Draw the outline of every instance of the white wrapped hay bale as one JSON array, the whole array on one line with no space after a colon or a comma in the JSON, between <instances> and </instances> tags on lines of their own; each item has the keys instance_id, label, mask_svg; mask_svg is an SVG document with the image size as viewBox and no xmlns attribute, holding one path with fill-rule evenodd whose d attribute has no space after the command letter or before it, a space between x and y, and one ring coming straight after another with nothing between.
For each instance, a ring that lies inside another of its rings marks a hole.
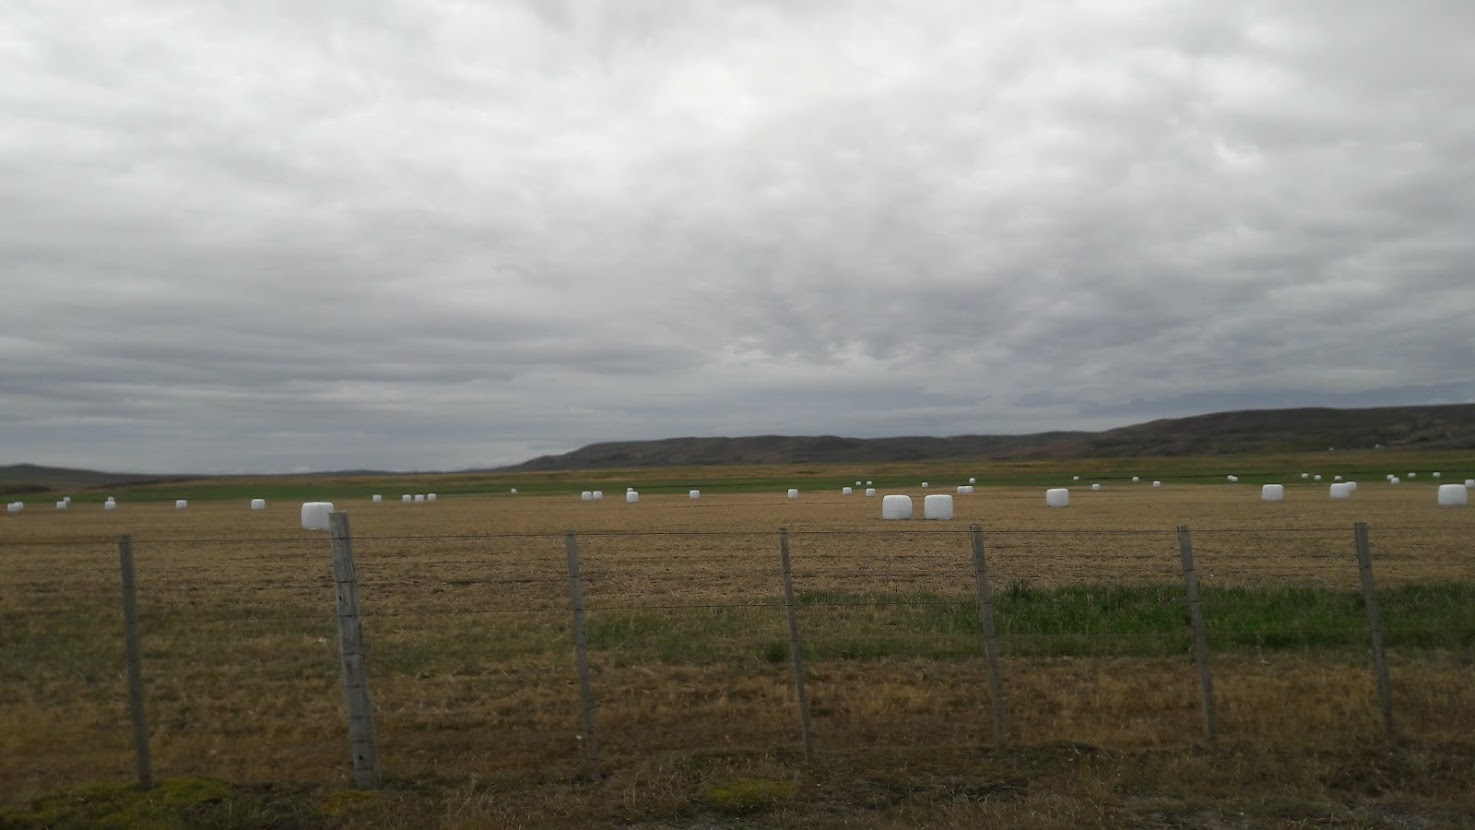
<instances>
[{"instance_id":1,"label":"white wrapped hay bale","mask_svg":"<svg viewBox=\"0 0 1475 830\"><path fill-rule=\"evenodd\" d=\"M425 503L426 499L425 494L415 494L413 498L413 503Z\"/></svg>"},{"instance_id":2,"label":"white wrapped hay bale","mask_svg":"<svg viewBox=\"0 0 1475 830\"><path fill-rule=\"evenodd\" d=\"M844 486L841 491L842 495L853 495L854 489L850 486Z\"/></svg>"},{"instance_id":3,"label":"white wrapped hay bale","mask_svg":"<svg viewBox=\"0 0 1475 830\"><path fill-rule=\"evenodd\" d=\"M1391 474L1388 479L1388 484L1396 485L1400 483L1400 478Z\"/></svg>"},{"instance_id":4,"label":"white wrapped hay bale","mask_svg":"<svg viewBox=\"0 0 1475 830\"><path fill-rule=\"evenodd\" d=\"M255 498L250 501L250 509L254 511L264 511L266 508L266 503L265 499L259 498Z\"/></svg>"},{"instance_id":5,"label":"white wrapped hay bale","mask_svg":"<svg viewBox=\"0 0 1475 830\"><path fill-rule=\"evenodd\" d=\"M867 488L864 492L865 496L872 497L876 496L877 492L875 488Z\"/></svg>"},{"instance_id":6,"label":"white wrapped hay bale","mask_svg":"<svg viewBox=\"0 0 1475 830\"><path fill-rule=\"evenodd\" d=\"M1471 489L1475 489L1475 479L1468 479L1463 483L1467 490Z\"/></svg>"},{"instance_id":7,"label":"white wrapped hay bale","mask_svg":"<svg viewBox=\"0 0 1475 830\"><path fill-rule=\"evenodd\" d=\"M1354 490L1344 482L1341 483L1334 483L1330 486L1329 495L1331 499L1350 499Z\"/></svg>"},{"instance_id":8,"label":"white wrapped hay bale","mask_svg":"<svg viewBox=\"0 0 1475 830\"><path fill-rule=\"evenodd\" d=\"M187 509L188 505L187 500L183 499L177 499L175 505L175 509L180 510Z\"/></svg>"},{"instance_id":9,"label":"white wrapped hay bale","mask_svg":"<svg viewBox=\"0 0 1475 830\"><path fill-rule=\"evenodd\" d=\"M1358 488L1358 483L1355 481L1348 481L1347 484L1351 491L1355 493Z\"/></svg>"},{"instance_id":10,"label":"white wrapped hay bale","mask_svg":"<svg viewBox=\"0 0 1475 830\"><path fill-rule=\"evenodd\" d=\"M974 485L962 485L958 487L957 492L964 495L972 494L974 491Z\"/></svg>"},{"instance_id":11,"label":"white wrapped hay bale","mask_svg":"<svg viewBox=\"0 0 1475 830\"><path fill-rule=\"evenodd\" d=\"M1438 488L1438 504L1443 507L1466 506L1468 502L1468 490L1462 484L1441 484Z\"/></svg>"},{"instance_id":12,"label":"white wrapped hay bale","mask_svg":"<svg viewBox=\"0 0 1475 830\"><path fill-rule=\"evenodd\" d=\"M1304 472L1300 474L1300 478L1304 480L1308 479L1310 478L1310 474L1306 472Z\"/></svg>"},{"instance_id":13,"label":"white wrapped hay bale","mask_svg":"<svg viewBox=\"0 0 1475 830\"><path fill-rule=\"evenodd\" d=\"M925 520L932 520L949 521L953 519L954 513L954 501L952 495L942 494L931 494L924 497L923 506Z\"/></svg>"},{"instance_id":14,"label":"white wrapped hay bale","mask_svg":"<svg viewBox=\"0 0 1475 830\"><path fill-rule=\"evenodd\" d=\"M1266 484L1262 486L1261 499L1265 502L1280 502L1284 500L1285 491L1283 484Z\"/></svg>"},{"instance_id":15,"label":"white wrapped hay bale","mask_svg":"<svg viewBox=\"0 0 1475 830\"><path fill-rule=\"evenodd\" d=\"M604 495L601 490L595 490L592 495L594 501L602 500Z\"/></svg>"},{"instance_id":16,"label":"white wrapped hay bale","mask_svg":"<svg viewBox=\"0 0 1475 830\"><path fill-rule=\"evenodd\" d=\"M1341 481L1343 480L1343 476L1339 474L1333 476L1333 481Z\"/></svg>"},{"instance_id":17,"label":"white wrapped hay bale","mask_svg":"<svg viewBox=\"0 0 1475 830\"><path fill-rule=\"evenodd\" d=\"M406 504L412 503L413 499L412 495L408 494L403 494L401 498L402 502Z\"/></svg>"},{"instance_id":18,"label":"white wrapped hay bale","mask_svg":"<svg viewBox=\"0 0 1475 830\"><path fill-rule=\"evenodd\" d=\"M1226 477L1228 482L1233 483L1237 483L1239 480L1236 475L1231 474Z\"/></svg>"},{"instance_id":19,"label":"white wrapped hay bale","mask_svg":"<svg viewBox=\"0 0 1475 830\"><path fill-rule=\"evenodd\" d=\"M1080 481L1081 476L1077 475L1074 475L1072 479L1072 480L1076 482Z\"/></svg>"},{"instance_id":20,"label":"white wrapped hay bale","mask_svg":"<svg viewBox=\"0 0 1475 830\"><path fill-rule=\"evenodd\" d=\"M514 487L515 488L510 488L510 492L509 490L510 495L517 495L518 493L518 489Z\"/></svg>"},{"instance_id":21,"label":"white wrapped hay bale","mask_svg":"<svg viewBox=\"0 0 1475 830\"><path fill-rule=\"evenodd\" d=\"M975 485L976 483L976 477L969 477L968 482L969 485Z\"/></svg>"},{"instance_id":22,"label":"white wrapped hay bale","mask_svg":"<svg viewBox=\"0 0 1475 830\"><path fill-rule=\"evenodd\" d=\"M383 499L382 494L374 494L372 497L372 503L382 503Z\"/></svg>"},{"instance_id":23,"label":"white wrapped hay bale","mask_svg":"<svg viewBox=\"0 0 1475 830\"><path fill-rule=\"evenodd\" d=\"M330 502L306 502L301 505L301 525L304 530L329 530L329 515L334 512L334 505Z\"/></svg>"},{"instance_id":24,"label":"white wrapped hay bale","mask_svg":"<svg viewBox=\"0 0 1475 830\"><path fill-rule=\"evenodd\" d=\"M426 495L426 501L431 503L436 502L438 497L436 493L430 493Z\"/></svg>"},{"instance_id":25,"label":"white wrapped hay bale","mask_svg":"<svg viewBox=\"0 0 1475 830\"><path fill-rule=\"evenodd\" d=\"M929 485L930 484L926 481L922 481L924 482L921 482L921 488L924 489L928 489Z\"/></svg>"},{"instance_id":26,"label":"white wrapped hay bale","mask_svg":"<svg viewBox=\"0 0 1475 830\"><path fill-rule=\"evenodd\" d=\"M913 513L913 508L911 496L890 494L883 497L882 502L882 520L911 520Z\"/></svg>"},{"instance_id":27,"label":"white wrapped hay bale","mask_svg":"<svg viewBox=\"0 0 1475 830\"><path fill-rule=\"evenodd\" d=\"M870 486L873 485L873 481L869 480L866 480L865 483L866 486Z\"/></svg>"},{"instance_id":28,"label":"white wrapped hay bale","mask_svg":"<svg viewBox=\"0 0 1475 830\"><path fill-rule=\"evenodd\" d=\"M858 487L863 485L861 480L856 480L854 486Z\"/></svg>"},{"instance_id":29,"label":"white wrapped hay bale","mask_svg":"<svg viewBox=\"0 0 1475 830\"><path fill-rule=\"evenodd\" d=\"M1154 488L1161 488L1163 483L1159 480L1154 480L1151 485Z\"/></svg>"},{"instance_id":30,"label":"white wrapped hay bale","mask_svg":"<svg viewBox=\"0 0 1475 830\"><path fill-rule=\"evenodd\" d=\"M592 491L582 491L580 495L581 501L589 502L593 500L593 495Z\"/></svg>"},{"instance_id":31,"label":"white wrapped hay bale","mask_svg":"<svg viewBox=\"0 0 1475 830\"><path fill-rule=\"evenodd\" d=\"M1099 483L1092 483L1090 490L1098 492L1102 490L1102 485Z\"/></svg>"},{"instance_id":32,"label":"white wrapped hay bale","mask_svg":"<svg viewBox=\"0 0 1475 830\"><path fill-rule=\"evenodd\" d=\"M799 495L799 490L794 488L790 488L787 492L787 499L797 499Z\"/></svg>"},{"instance_id":33,"label":"white wrapped hay bale","mask_svg":"<svg viewBox=\"0 0 1475 830\"><path fill-rule=\"evenodd\" d=\"M1407 478L1412 479L1416 478L1417 474L1417 473L1412 471L1407 474Z\"/></svg>"},{"instance_id":34,"label":"white wrapped hay bale","mask_svg":"<svg viewBox=\"0 0 1475 830\"><path fill-rule=\"evenodd\" d=\"M117 503L114 498L110 497L104 502L103 509L106 511L112 511L117 509Z\"/></svg>"},{"instance_id":35,"label":"white wrapped hay bale","mask_svg":"<svg viewBox=\"0 0 1475 830\"><path fill-rule=\"evenodd\" d=\"M631 490L626 492L626 503L639 503L639 493L633 490Z\"/></svg>"},{"instance_id":36,"label":"white wrapped hay bale","mask_svg":"<svg viewBox=\"0 0 1475 830\"><path fill-rule=\"evenodd\" d=\"M60 500L55 503L56 510L60 511L64 511L68 510L69 506L69 502L64 500Z\"/></svg>"},{"instance_id":37,"label":"white wrapped hay bale","mask_svg":"<svg viewBox=\"0 0 1475 830\"><path fill-rule=\"evenodd\" d=\"M688 494L690 500L699 500L701 496L700 489L691 489Z\"/></svg>"},{"instance_id":38,"label":"white wrapped hay bale","mask_svg":"<svg viewBox=\"0 0 1475 830\"><path fill-rule=\"evenodd\" d=\"M22 508L21 504L17 502L12 502L7 504L7 513L12 514L16 514L20 512Z\"/></svg>"},{"instance_id":39,"label":"white wrapped hay bale","mask_svg":"<svg viewBox=\"0 0 1475 830\"><path fill-rule=\"evenodd\" d=\"M1312 477L1314 481L1319 482L1322 480L1323 476L1320 474L1316 474Z\"/></svg>"},{"instance_id":40,"label":"white wrapped hay bale","mask_svg":"<svg viewBox=\"0 0 1475 830\"><path fill-rule=\"evenodd\" d=\"M1432 478L1438 479L1442 477L1442 472L1436 471L1431 473Z\"/></svg>"},{"instance_id":41,"label":"white wrapped hay bale","mask_svg":"<svg viewBox=\"0 0 1475 830\"><path fill-rule=\"evenodd\" d=\"M1056 508L1068 507L1070 502L1070 496L1068 488L1051 488L1046 490L1046 503L1047 507Z\"/></svg>"},{"instance_id":42,"label":"white wrapped hay bale","mask_svg":"<svg viewBox=\"0 0 1475 830\"><path fill-rule=\"evenodd\" d=\"M1132 483L1140 483L1140 477L1138 476L1133 476L1131 479Z\"/></svg>"}]
</instances>

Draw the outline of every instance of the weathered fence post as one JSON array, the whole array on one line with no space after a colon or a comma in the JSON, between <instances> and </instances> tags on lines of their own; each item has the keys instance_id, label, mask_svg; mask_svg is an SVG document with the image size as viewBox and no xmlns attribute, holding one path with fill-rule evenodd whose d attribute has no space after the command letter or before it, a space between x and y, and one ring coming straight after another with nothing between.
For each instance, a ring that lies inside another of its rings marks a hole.
<instances>
[{"instance_id":1,"label":"weathered fence post","mask_svg":"<svg viewBox=\"0 0 1475 830\"><path fill-rule=\"evenodd\" d=\"M125 535L118 538L122 591L126 667L129 705L140 789L148 790L154 788L144 692L141 671L141 645L139 628L136 578L131 536Z\"/></svg>"},{"instance_id":2,"label":"weathered fence post","mask_svg":"<svg viewBox=\"0 0 1475 830\"><path fill-rule=\"evenodd\" d=\"M589 660L585 609L576 536L574 530L566 530L565 537L573 618L573 629L576 663L579 680L582 719L584 732L582 736L586 754L585 765L585 776L593 782L601 779L600 760L596 729L596 714Z\"/></svg>"},{"instance_id":3,"label":"weathered fence post","mask_svg":"<svg viewBox=\"0 0 1475 830\"><path fill-rule=\"evenodd\" d=\"M1177 533L1191 627L1193 633L1195 654L1199 672L1205 737L1211 741L1216 735L1216 714L1210 657L1197 572L1193 552L1190 528L1185 525L1178 525Z\"/></svg>"},{"instance_id":4,"label":"weathered fence post","mask_svg":"<svg viewBox=\"0 0 1475 830\"><path fill-rule=\"evenodd\" d=\"M356 788L377 789L381 782L381 773L377 754L374 722L369 695L356 573L348 513L336 512L330 514L330 534L344 694L348 720L348 728Z\"/></svg>"},{"instance_id":5,"label":"weathered fence post","mask_svg":"<svg viewBox=\"0 0 1475 830\"><path fill-rule=\"evenodd\" d=\"M1366 522L1357 522L1354 527L1354 534L1366 611L1370 630L1372 654L1377 689L1386 739L1391 743L1395 738L1391 684L1384 647L1382 624L1372 569L1368 528Z\"/></svg>"},{"instance_id":6,"label":"weathered fence post","mask_svg":"<svg viewBox=\"0 0 1475 830\"><path fill-rule=\"evenodd\" d=\"M806 761L813 761L813 746L810 715L806 690L802 643L800 638L795 597L793 586L787 528L780 528L780 555L790 653L797 701L799 712L802 744Z\"/></svg>"},{"instance_id":7,"label":"weathered fence post","mask_svg":"<svg viewBox=\"0 0 1475 830\"><path fill-rule=\"evenodd\" d=\"M994 614L988 577L982 526L972 523L970 533L980 623L988 669L995 739L1002 744L1008 740L1004 690L994 620Z\"/></svg>"}]
</instances>

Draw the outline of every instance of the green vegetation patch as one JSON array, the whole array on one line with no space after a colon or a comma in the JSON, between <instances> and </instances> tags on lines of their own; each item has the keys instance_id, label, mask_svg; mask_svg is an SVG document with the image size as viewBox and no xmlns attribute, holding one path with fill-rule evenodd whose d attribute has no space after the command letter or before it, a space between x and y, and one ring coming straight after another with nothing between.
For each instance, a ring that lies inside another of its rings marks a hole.
<instances>
[{"instance_id":1,"label":"green vegetation patch","mask_svg":"<svg viewBox=\"0 0 1475 830\"><path fill-rule=\"evenodd\" d=\"M132 828L136 830L168 830L189 826L191 809L227 798L231 791L229 785L219 780L192 778L162 779L154 789L145 791L129 785L90 785L45 795L27 804L0 812L0 826L22 828Z\"/></svg>"},{"instance_id":2,"label":"green vegetation patch","mask_svg":"<svg viewBox=\"0 0 1475 830\"><path fill-rule=\"evenodd\" d=\"M747 815L792 804L797 792L797 784L790 780L749 777L743 777L720 783L708 785L702 789L700 800L714 809L730 815Z\"/></svg>"},{"instance_id":3,"label":"green vegetation patch","mask_svg":"<svg viewBox=\"0 0 1475 830\"><path fill-rule=\"evenodd\" d=\"M1093 585L1038 589L1019 581L994 592L995 626L1004 655L1026 657L1083 656L1164 656L1188 653L1191 648L1188 607L1181 585ZM893 658L970 659L980 654L980 629L976 596L926 592L856 593L825 591L799 594L799 618L806 656L819 659L864 660ZM597 612L590 617L590 649L617 664L757 662L778 663L789 659L782 604L777 599L740 608ZM1361 592L1279 585L1275 587L1204 587L1203 608L1211 647L1216 650L1291 650L1367 648L1369 634ZM1467 648L1475 646L1475 583L1397 585L1379 592L1385 642L1391 648Z\"/></svg>"}]
</instances>

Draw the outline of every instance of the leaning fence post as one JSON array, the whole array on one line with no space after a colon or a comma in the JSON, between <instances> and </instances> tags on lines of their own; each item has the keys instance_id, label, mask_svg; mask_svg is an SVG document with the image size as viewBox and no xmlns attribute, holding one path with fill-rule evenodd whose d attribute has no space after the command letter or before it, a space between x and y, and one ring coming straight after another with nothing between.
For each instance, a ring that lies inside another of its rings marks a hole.
<instances>
[{"instance_id":1,"label":"leaning fence post","mask_svg":"<svg viewBox=\"0 0 1475 830\"><path fill-rule=\"evenodd\" d=\"M573 628L576 662L579 681L582 719L584 730L583 738L586 754L585 776L590 780L597 781L601 778L600 761L596 730L595 703L590 672L586 623L586 612L582 589L580 567L576 536L574 530L566 530L565 537L573 617Z\"/></svg>"},{"instance_id":2,"label":"leaning fence post","mask_svg":"<svg viewBox=\"0 0 1475 830\"><path fill-rule=\"evenodd\" d=\"M1391 685L1384 647L1382 625L1371 563L1368 527L1365 522L1357 522L1354 527L1354 534L1366 611L1371 635L1371 644L1377 690L1386 739L1391 743L1395 738Z\"/></svg>"},{"instance_id":3,"label":"leaning fence post","mask_svg":"<svg viewBox=\"0 0 1475 830\"><path fill-rule=\"evenodd\" d=\"M146 790L154 788L144 692L141 671L141 645L139 628L136 578L131 536L123 535L118 538L122 591L126 666L129 706L140 789Z\"/></svg>"},{"instance_id":4,"label":"leaning fence post","mask_svg":"<svg viewBox=\"0 0 1475 830\"><path fill-rule=\"evenodd\" d=\"M348 728L356 788L377 789L381 782L381 773L377 754L374 721L369 695L356 573L348 514L344 512L330 513L330 534L344 694L348 720Z\"/></svg>"},{"instance_id":5,"label":"leaning fence post","mask_svg":"<svg viewBox=\"0 0 1475 830\"><path fill-rule=\"evenodd\" d=\"M1200 681L1205 738L1212 740L1216 734L1216 714L1209 649L1190 531L1187 525L1178 525L1177 532L1183 575L1194 642L1194 646Z\"/></svg>"},{"instance_id":6,"label":"leaning fence post","mask_svg":"<svg viewBox=\"0 0 1475 830\"><path fill-rule=\"evenodd\" d=\"M801 736L806 761L813 761L813 746L810 715L806 691L802 644L800 638L795 597L793 587L787 529L780 528L780 554L789 644L796 695L800 718Z\"/></svg>"},{"instance_id":7,"label":"leaning fence post","mask_svg":"<svg viewBox=\"0 0 1475 830\"><path fill-rule=\"evenodd\" d=\"M994 615L986 564L983 531L980 525L974 523L970 528L978 607L986 660L988 667L995 739L1002 744L1008 740L1004 691L994 621Z\"/></svg>"}]
</instances>

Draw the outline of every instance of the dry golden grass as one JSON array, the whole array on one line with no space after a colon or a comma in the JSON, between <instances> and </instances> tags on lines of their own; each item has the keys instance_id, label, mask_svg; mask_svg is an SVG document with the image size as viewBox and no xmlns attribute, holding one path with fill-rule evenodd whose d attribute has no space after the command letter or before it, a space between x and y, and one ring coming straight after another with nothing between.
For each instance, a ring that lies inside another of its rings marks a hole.
<instances>
[{"instance_id":1,"label":"dry golden grass","mask_svg":"<svg viewBox=\"0 0 1475 830\"><path fill-rule=\"evenodd\" d=\"M797 589L812 595L970 595L969 522L985 526L994 585L1180 584L1174 525L1190 524L1206 585L1358 587L1351 524L1369 522L1379 585L1473 581L1475 513L1436 508L1432 486L1365 484L1350 503L1327 500L1324 485L1292 486L1286 504L1263 505L1252 486L1149 487L1120 484L1099 493L1076 491L1071 509L1046 510L1039 489L990 489L957 498L954 522L881 523L878 499L827 493L659 496L581 503L576 496L453 496L430 506L334 499L353 521L381 757L395 792L362 820L387 826L596 825L676 826L708 816L696 793L724 776L767 775L800 781L796 803L764 814L775 825L972 825L987 820L1036 827L1153 822L1212 825L1233 799L1262 799L1259 815L1293 822L1321 809L1340 809L1349 826L1380 826L1361 796L1327 784L1339 774L1360 787L1380 729L1366 654L1344 650L1224 653L1215 656L1222 742L1204 749L1193 665L1185 656L1123 657L1103 652L1007 660L1006 685L1015 749L991 750L987 677L978 658L939 657L925 636L899 628L887 635L890 650L867 659L813 659L809 674L819 763L801 764L783 628L776 529L789 528ZM124 501L117 512L32 510L0 522L0 792L16 796L85 782L126 780L131 766L122 670L115 536L135 538L155 766L165 774L341 786L348 772L326 536L299 530L295 502L253 514L242 502L194 502L188 511ZM1403 764L1471 771L1475 702L1468 652L1425 650L1393 656ZM592 788L574 784L581 755L562 531L577 529L594 641L600 736L610 779ZM1459 785L1395 783L1394 819L1416 816L1433 824L1472 805ZM815 646L843 639L862 614L871 633L883 608L806 607L805 634ZM1262 764L1280 778L1263 780L1239 764Z\"/></svg>"}]
</instances>

